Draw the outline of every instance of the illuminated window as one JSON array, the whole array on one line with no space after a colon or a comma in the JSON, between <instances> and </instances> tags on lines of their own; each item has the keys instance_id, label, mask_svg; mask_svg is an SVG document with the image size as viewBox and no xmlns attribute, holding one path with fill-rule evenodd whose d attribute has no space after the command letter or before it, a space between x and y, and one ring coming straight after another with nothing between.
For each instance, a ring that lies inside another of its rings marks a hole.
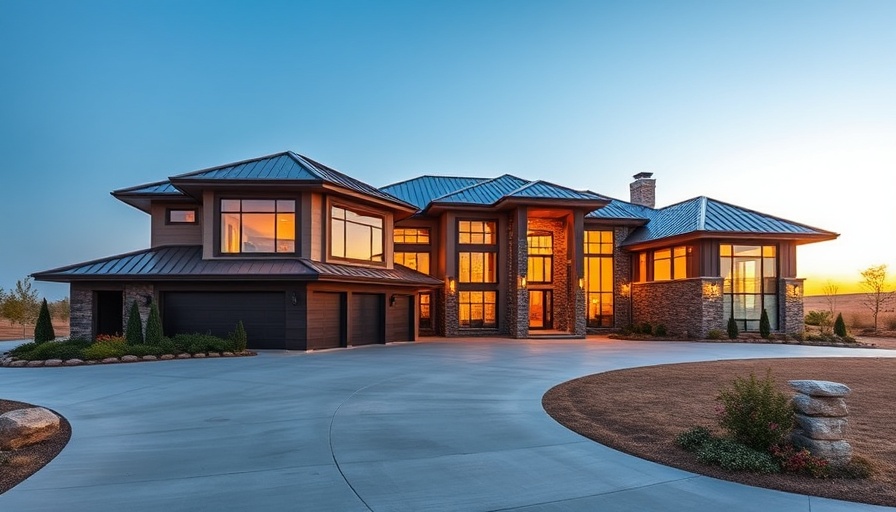
<instances>
[{"instance_id":1,"label":"illuminated window","mask_svg":"<svg viewBox=\"0 0 896 512\"><path fill-rule=\"evenodd\" d=\"M530 233L527 238L528 244L528 254L527 277L529 283L548 283L552 282L553 270L553 238L551 234L537 233Z\"/></svg>"},{"instance_id":2,"label":"illuminated window","mask_svg":"<svg viewBox=\"0 0 896 512\"><path fill-rule=\"evenodd\" d=\"M429 228L395 228L393 232L393 242L397 244L430 244L430 232Z\"/></svg>"},{"instance_id":3,"label":"illuminated window","mask_svg":"<svg viewBox=\"0 0 896 512\"><path fill-rule=\"evenodd\" d=\"M431 309L432 295L428 293L419 295L419 327L422 329L432 329L432 315Z\"/></svg>"},{"instance_id":4,"label":"illuminated window","mask_svg":"<svg viewBox=\"0 0 896 512\"><path fill-rule=\"evenodd\" d=\"M638 254L638 264L636 268L637 272L635 279L638 282L644 282L648 280L647 267L648 269L647 260L647 252L643 252Z\"/></svg>"},{"instance_id":5,"label":"illuminated window","mask_svg":"<svg viewBox=\"0 0 896 512\"><path fill-rule=\"evenodd\" d=\"M720 273L723 280L723 312L725 320L733 317L741 330L758 332L762 309L766 309L772 329L778 329L777 269L776 246L759 246L720 244Z\"/></svg>"},{"instance_id":6,"label":"illuminated window","mask_svg":"<svg viewBox=\"0 0 896 512\"><path fill-rule=\"evenodd\" d=\"M382 217L354 211L345 207L332 206L330 218L331 235L330 254L334 257L361 261L378 262L384 261L383 222Z\"/></svg>"},{"instance_id":7,"label":"illuminated window","mask_svg":"<svg viewBox=\"0 0 896 512\"><path fill-rule=\"evenodd\" d=\"M197 224L197 209L169 209L167 212L167 217L166 222L169 224Z\"/></svg>"},{"instance_id":8,"label":"illuminated window","mask_svg":"<svg viewBox=\"0 0 896 512\"><path fill-rule=\"evenodd\" d=\"M653 281L661 281L675 279L683 279L688 277L688 269L689 263L692 253L692 248L687 246L677 246L671 249L665 249L654 251L653 256L653 268L654 272L653 277Z\"/></svg>"},{"instance_id":9,"label":"illuminated window","mask_svg":"<svg viewBox=\"0 0 896 512\"><path fill-rule=\"evenodd\" d=\"M425 274L430 274L430 254L427 252L396 252L394 255L394 262L415 270Z\"/></svg>"},{"instance_id":10,"label":"illuminated window","mask_svg":"<svg viewBox=\"0 0 896 512\"><path fill-rule=\"evenodd\" d=\"M492 291L462 291L458 293L458 306L459 326L463 328L493 328L497 327L496 314L496 292Z\"/></svg>"},{"instance_id":11,"label":"illuminated window","mask_svg":"<svg viewBox=\"0 0 896 512\"><path fill-rule=\"evenodd\" d=\"M496 243L496 223L493 221L462 221L458 222L458 244L465 244L492 245Z\"/></svg>"},{"instance_id":12,"label":"illuminated window","mask_svg":"<svg viewBox=\"0 0 896 512\"><path fill-rule=\"evenodd\" d=\"M458 265L458 281L461 283L496 283L496 253L492 252L460 252L458 255L459 260Z\"/></svg>"},{"instance_id":13,"label":"illuminated window","mask_svg":"<svg viewBox=\"0 0 896 512\"><path fill-rule=\"evenodd\" d=\"M585 231L585 288L587 307L587 326L592 327L614 327L614 321L613 235L613 231Z\"/></svg>"},{"instance_id":14,"label":"illuminated window","mask_svg":"<svg viewBox=\"0 0 896 512\"><path fill-rule=\"evenodd\" d=\"M228 254L253 253L295 253L295 200L287 200L226 199L220 201L221 211L221 252Z\"/></svg>"}]
</instances>

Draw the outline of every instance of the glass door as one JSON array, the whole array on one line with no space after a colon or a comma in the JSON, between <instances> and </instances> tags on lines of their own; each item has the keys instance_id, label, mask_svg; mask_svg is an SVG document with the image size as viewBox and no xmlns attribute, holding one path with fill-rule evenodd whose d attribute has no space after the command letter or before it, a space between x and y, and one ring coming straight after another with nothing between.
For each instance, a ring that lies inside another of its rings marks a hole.
<instances>
[{"instance_id":1,"label":"glass door","mask_svg":"<svg viewBox=\"0 0 896 512\"><path fill-rule=\"evenodd\" d=\"M552 329L552 292L549 290L530 290L528 294L529 296L529 329Z\"/></svg>"}]
</instances>

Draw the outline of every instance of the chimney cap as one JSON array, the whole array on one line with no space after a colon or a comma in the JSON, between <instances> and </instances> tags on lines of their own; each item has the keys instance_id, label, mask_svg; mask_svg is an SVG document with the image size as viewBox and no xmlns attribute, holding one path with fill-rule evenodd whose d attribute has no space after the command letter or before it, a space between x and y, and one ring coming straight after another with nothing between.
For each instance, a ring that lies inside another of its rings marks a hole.
<instances>
[{"instance_id":1,"label":"chimney cap","mask_svg":"<svg viewBox=\"0 0 896 512\"><path fill-rule=\"evenodd\" d=\"M639 172L633 176L633 178L638 179L648 179L652 177L653 173L651 172Z\"/></svg>"}]
</instances>

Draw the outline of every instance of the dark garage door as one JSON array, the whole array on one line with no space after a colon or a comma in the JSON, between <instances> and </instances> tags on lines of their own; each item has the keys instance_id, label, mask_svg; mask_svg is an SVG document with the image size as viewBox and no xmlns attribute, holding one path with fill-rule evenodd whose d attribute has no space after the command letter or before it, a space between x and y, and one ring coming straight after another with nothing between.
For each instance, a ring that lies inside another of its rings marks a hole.
<instances>
[{"instance_id":1,"label":"dark garage door","mask_svg":"<svg viewBox=\"0 0 896 512\"><path fill-rule=\"evenodd\" d=\"M387 319L386 342L404 341L408 341L412 339L411 331L412 329L412 314L413 314L411 297L406 295L390 295L390 303L386 312Z\"/></svg>"},{"instance_id":2,"label":"dark garage door","mask_svg":"<svg viewBox=\"0 0 896 512\"><path fill-rule=\"evenodd\" d=\"M169 336L178 333L210 333L217 336L224 337L235 330L237 322L242 321L248 337L248 347L253 348L285 348L285 294L281 292L168 292L163 295L163 320L165 334Z\"/></svg>"},{"instance_id":3,"label":"dark garage door","mask_svg":"<svg viewBox=\"0 0 896 512\"><path fill-rule=\"evenodd\" d=\"M384 317L383 306L383 294L360 294L356 293L351 296L350 322L351 330L350 344L354 346L371 344L382 343L384 331L383 326Z\"/></svg>"},{"instance_id":4,"label":"dark garage door","mask_svg":"<svg viewBox=\"0 0 896 512\"><path fill-rule=\"evenodd\" d=\"M308 305L308 325L307 346L309 350L317 349L336 348L344 346L344 323L343 302L344 293L334 292L312 292Z\"/></svg>"}]
</instances>

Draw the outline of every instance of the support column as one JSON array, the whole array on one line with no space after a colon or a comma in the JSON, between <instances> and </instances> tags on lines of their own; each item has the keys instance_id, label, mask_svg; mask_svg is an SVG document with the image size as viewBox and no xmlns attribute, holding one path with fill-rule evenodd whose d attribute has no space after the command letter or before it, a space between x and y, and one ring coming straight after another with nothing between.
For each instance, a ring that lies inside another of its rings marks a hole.
<instances>
[{"instance_id":1,"label":"support column","mask_svg":"<svg viewBox=\"0 0 896 512\"><path fill-rule=\"evenodd\" d=\"M529 334L528 297L528 290L521 286L521 277L526 276L528 265L528 248L527 243L528 221L528 212L526 207L522 206L516 209L509 220L508 252L510 256L506 292L509 298L508 317L509 333L511 338L521 339L528 338Z\"/></svg>"},{"instance_id":2,"label":"support column","mask_svg":"<svg viewBox=\"0 0 896 512\"><path fill-rule=\"evenodd\" d=\"M803 300L804 278L781 278L779 281L778 300L779 306L779 330L789 335L800 335L804 330L804 307Z\"/></svg>"}]
</instances>

